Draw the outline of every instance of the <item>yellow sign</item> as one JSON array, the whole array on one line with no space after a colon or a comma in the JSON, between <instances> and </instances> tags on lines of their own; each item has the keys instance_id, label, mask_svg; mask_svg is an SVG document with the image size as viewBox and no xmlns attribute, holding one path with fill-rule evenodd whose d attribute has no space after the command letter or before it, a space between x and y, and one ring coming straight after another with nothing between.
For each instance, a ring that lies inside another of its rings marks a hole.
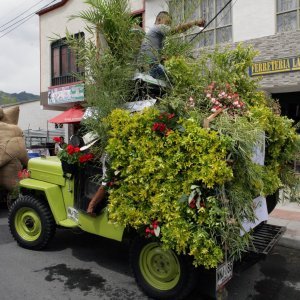
<instances>
[{"instance_id":1,"label":"yellow sign","mask_svg":"<svg viewBox=\"0 0 300 300\"><path fill-rule=\"evenodd\" d=\"M284 58L276 59L267 61L259 62L254 62L250 68L249 72L250 76L254 76L270 74L285 72L288 72L300 70L300 56L296 56L298 57Z\"/></svg>"}]
</instances>

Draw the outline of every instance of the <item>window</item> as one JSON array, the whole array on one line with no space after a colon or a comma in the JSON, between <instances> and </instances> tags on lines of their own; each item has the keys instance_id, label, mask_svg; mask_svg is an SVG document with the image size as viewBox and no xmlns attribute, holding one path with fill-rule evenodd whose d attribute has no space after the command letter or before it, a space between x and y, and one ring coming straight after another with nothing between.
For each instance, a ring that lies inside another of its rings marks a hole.
<instances>
[{"instance_id":1,"label":"window","mask_svg":"<svg viewBox=\"0 0 300 300\"><path fill-rule=\"evenodd\" d=\"M137 14L133 13L132 15L133 19L137 20L137 25L141 27L142 28L144 28L144 13L139 13Z\"/></svg>"},{"instance_id":2,"label":"window","mask_svg":"<svg viewBox=\"0 0 300 300\"><path fill-rule=\"evenodd\" d=\"M299 20L298 22L300 7L300 0L277 0L277 32L279 33L289 31L293 31L299 28Z\"/></svg>"},{"instance_id":3,"label":"window","mask_svg":"<svg viewBox=\"0 0 300 300\"><path fill-rule=\"evenodd\" d=\"M171 15L174 23L177 24L201 18L205 19L208 24L215 16L228 2L228 0L201 0L203 1L195 0L171 0L169 6ZM232 42L232 32L231 9L231 5L228 5L222 12L204 31L199 37L199 47L210 46L219 43Z\"/></svg>"},{"instance_id":4,"label":"window","mask_svg":"<svg viewBox=\"0 0 300 300\"><path fill-rule=\"evenodd\" d=\"M56 41L51 44L51 84L52 86L70 83L78 81L78 78L74 75L78 74L83 75L83 70L79 68L76 62L76 55L67 45L65 39L61 39ZM84 33L79 33L74 36L78 38L80 37L84 37Z\"/></svg>"}]
</instances>

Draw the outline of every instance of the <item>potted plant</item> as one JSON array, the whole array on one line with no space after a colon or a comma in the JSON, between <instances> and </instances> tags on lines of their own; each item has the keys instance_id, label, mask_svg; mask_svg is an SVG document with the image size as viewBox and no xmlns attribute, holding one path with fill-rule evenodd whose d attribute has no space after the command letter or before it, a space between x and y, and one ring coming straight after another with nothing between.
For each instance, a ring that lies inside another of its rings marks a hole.
<instances>
[{"instance_id":1,"label":"potted plant","mask_svg":"<svg viewBox=\"0 0 300 300\"><path fill-rule=\"evenodd\" d=\"M90 160L94 158L93 154L89 153L83 153L80 149L79 147L76 147L70 144L65 147L65 148L60 151L59 150L58 157L60 158L62 165L62 167L64 174L71 174L73 175L77 172L79 167L83 164Z\"/></svg>"}]
</instances>

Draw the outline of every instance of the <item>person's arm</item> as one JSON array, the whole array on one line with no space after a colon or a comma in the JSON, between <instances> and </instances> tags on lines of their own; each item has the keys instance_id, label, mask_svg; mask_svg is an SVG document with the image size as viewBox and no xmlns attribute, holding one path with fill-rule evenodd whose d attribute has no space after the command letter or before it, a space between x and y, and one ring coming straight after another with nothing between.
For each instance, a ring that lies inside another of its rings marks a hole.
<instances>
[{"instance_id":1,"label":"person's arm","mask_svg":"<svg viewBox=\"0 0 300 300\"><path fill-rule=\"evenodd\" d=\"M187 31L189 29L194 26L204 27L205 23L205 21L204 19L200 19L200 20L193 21L177 25L176 27L171 29L171 34L180 33Z\"/></svg>"}]
</instances>

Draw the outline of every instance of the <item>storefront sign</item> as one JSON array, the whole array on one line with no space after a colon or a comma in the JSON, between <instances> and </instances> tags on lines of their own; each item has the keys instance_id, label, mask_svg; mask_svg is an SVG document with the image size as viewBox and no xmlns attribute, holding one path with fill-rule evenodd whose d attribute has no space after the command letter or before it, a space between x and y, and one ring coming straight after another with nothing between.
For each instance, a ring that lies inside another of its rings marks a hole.
<instances>
[{"instance_id":1,"label":"storefront sign","mask_svg":"<svg viewBox=\"0 0 300 300\"><path fill-rule=\"evenodd\" d=\"M283 58L266 61L260 62L254 62L250 68L249 72L250 76L254 76L270 74L285 72L297 71L300 70L300 56L296 56L296 57L287 58Z\"/></svg>"},{"instance_id":2,"label":"storefront sign","mask_svg":"<svg viewBox=\"0 0 300 300\"><path fill-rule=\"evenodd\" d=\"M49 87L48 90L48 105L57 104L70 103L75 102L79 102L84 101L84 84L82 83L78 83L80 84L69 85L57 87Z\"/></svg>"}]
</instances>

